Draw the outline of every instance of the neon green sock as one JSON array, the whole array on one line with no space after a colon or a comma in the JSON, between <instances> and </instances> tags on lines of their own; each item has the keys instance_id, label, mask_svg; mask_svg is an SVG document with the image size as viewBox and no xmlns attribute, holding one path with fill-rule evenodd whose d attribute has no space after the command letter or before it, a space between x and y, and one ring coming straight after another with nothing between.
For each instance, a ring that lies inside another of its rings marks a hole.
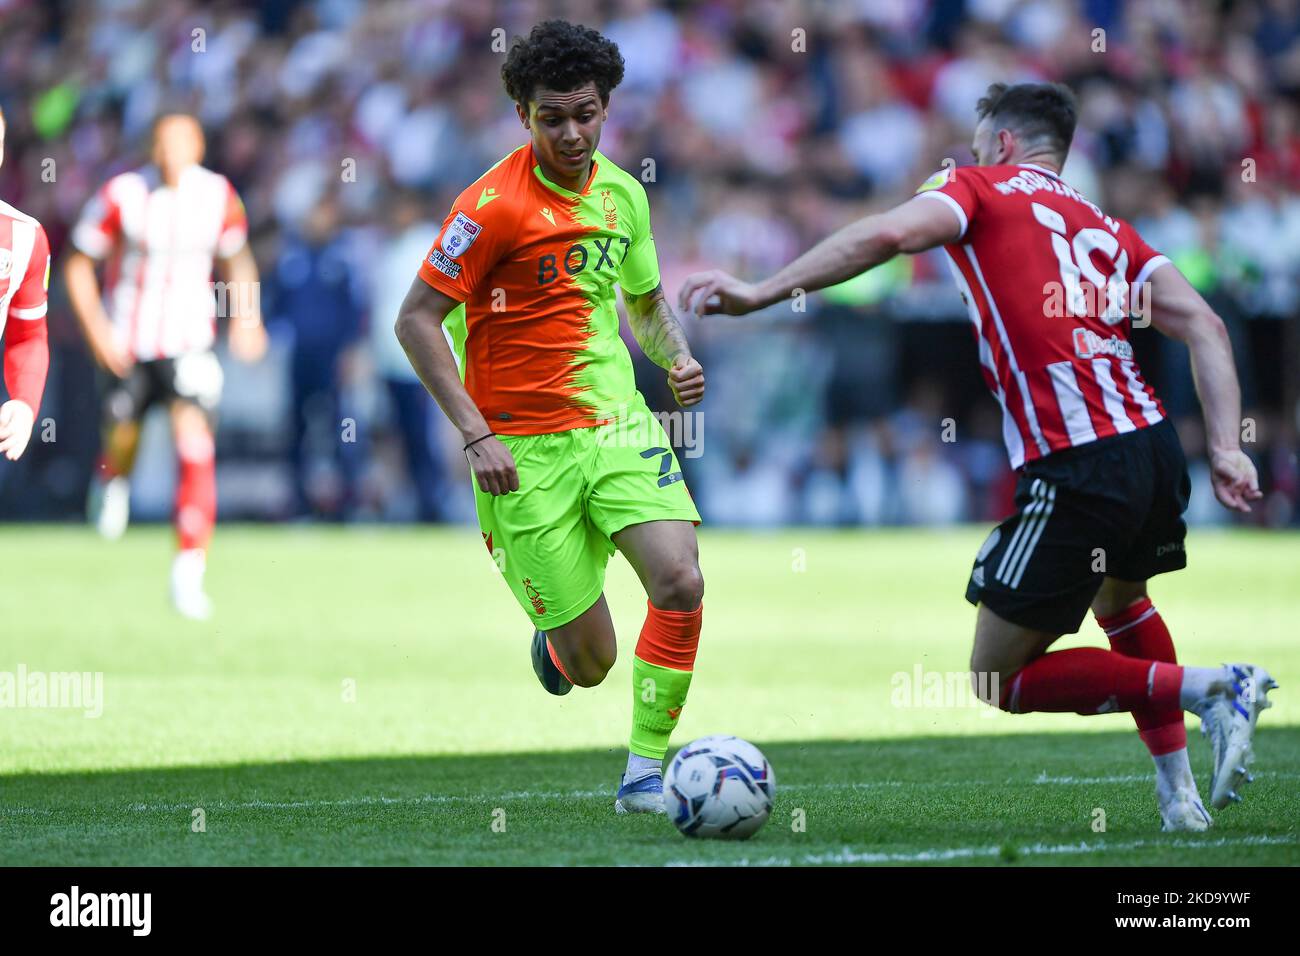
<instances>
[{"instance_id":1,"label":"neon green sock","mask_svg":"<svg viewBox=\"0 0 1300 956\"><path fill-rule=\"evenodd\" d=\"M693 674L689 671L677 670L649 663L634 655L633 670L633 716L629 750L635 755L662 760L666 754L670 737L684 705Z\"/></svg>"}]
</instances>

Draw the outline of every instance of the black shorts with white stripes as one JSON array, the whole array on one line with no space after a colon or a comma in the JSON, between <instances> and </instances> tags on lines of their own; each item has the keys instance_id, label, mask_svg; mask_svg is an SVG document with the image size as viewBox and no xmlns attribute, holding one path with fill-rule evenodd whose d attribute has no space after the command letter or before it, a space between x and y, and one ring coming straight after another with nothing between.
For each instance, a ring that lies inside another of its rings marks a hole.
<instances>
[{"instance_id":1,"label":"black shorts with white stripes","mask_svg":"<svg viewBox=\"0 0 1300 956\"><path fill-rule=\"evenodd\" d=\"M217 356L211 351L200 351L169 358L135 362L124 379L111 379L107 389L103 411L106 426L129 422L139 423L155 404L170 405L175 399L199 405L213 425L223 386L223 373Z\"/></svg>"},{"instance_id":2,"label":"black shorts with white stripes","mask_svg":"<svg viewBox=\"0 0 1300 956\"><path fill-rule=\"evenodd\" d=\"M1184 513L1189 499L1190 482L1183 453L1173 425L1166 419L1152 426L1055 453L1027 464L1021 471L1015 494L1016 512L991 532L977 555L966 592L968 602L983 603L1001 617L1018 625L1057 634L1075 633L1079 628L1105 575L1133 582L1186 567Z\"/></svg>"}]
</instances>

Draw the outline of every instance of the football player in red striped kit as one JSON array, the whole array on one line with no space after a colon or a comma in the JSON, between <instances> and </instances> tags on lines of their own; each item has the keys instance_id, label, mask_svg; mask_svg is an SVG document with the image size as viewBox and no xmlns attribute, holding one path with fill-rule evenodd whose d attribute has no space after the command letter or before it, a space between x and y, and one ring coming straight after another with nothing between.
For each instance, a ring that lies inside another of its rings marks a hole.
<instances>
[{"instance_id":1,"label":"football player in red striped kit","mask_svg":"<svg viewBox=\"0 0 1300 956\"><path fill-rule=\"evenodd\" d=\"M901 254L943 247L971 320L986 383L1002 407L1004 441L1017 474L1016 512L993 531L977 555L966 593L977 609L971 678L988 703L1010 712L1130 712L1155 763L1157 799L1164 829L1200 831L1211 825L1189 766L1183 711L1196 713L1212 746L1211 805L1225 808L1248 780L1253 730L1275 681L1259 666L1194 667L1177 665L1172 638L1147 593L1147 578L1186 567L1184 512L1191 487L1178 437L1134 359L1129 337L1136 302L1159 331L1187 344L1206 423L1214 490L1224 507L1244 513L1260 495L1255 468L1240 447L1240 393L1224 324L1169 260L1149 247L1128 223L1108 215L1060 177L1078 115L1073 94L1061 84L994 84L978 103L972 167L945 169L927 181L909 202L844 227L767 280L749 284L718 270L690 275L680 293L681 306L737 316L847 279ZM1109 639L1110 650L1087 647L1048 651L1060 635L1077 632L1090 607Z\"/></svg>"},{"instance_id":2,"label":"football player in red striped kit","mask_svg":"<svg viewBox=\"0 0 1300 956\"><path fill-rule=\"evenodd\" d=\"M152 164L114 176L90 200L72 235L73 250L64 269L71 303L94 358L112 381L106 396L103 449L91 497L91 512L102 534L113 539L123 533L127 524L129 484L143 418L151 406L163 402L169 411L179 466L175 513L178 550L171 570L171 597L179 613L196 620L209 617L212 609L203 585L207 549L217 514L213 424L222 386L222 369L212 349L216 338L217 302L224 301L228 317L231 354L243 361L258 361L267 348L257 295L258 271L247 242L247 223L242 203L228 179L201 166L205 142L198 121L185 114L166 114L153 125ZM98 261L108 262L103 298L95 270ZM215 295L212 280L214 260L224 283L223 294Z\"/></svg>"},{"instance_id":3,"label":"football player in red striped kit","mask_svg":"<svg viewBox=\"0 0 1300 956\"><path fill-rule=\"evenodd\" d=\"M3 376L8 397L0 407L0 453L13 462L21 457L29 442L42 397L49 361L46 319L49 270L49 246L45 232L38 221L0 200L0 332L4 345ZM0 111L0 164L3 160L5 118Z\"/></svg>"}]
</instances>

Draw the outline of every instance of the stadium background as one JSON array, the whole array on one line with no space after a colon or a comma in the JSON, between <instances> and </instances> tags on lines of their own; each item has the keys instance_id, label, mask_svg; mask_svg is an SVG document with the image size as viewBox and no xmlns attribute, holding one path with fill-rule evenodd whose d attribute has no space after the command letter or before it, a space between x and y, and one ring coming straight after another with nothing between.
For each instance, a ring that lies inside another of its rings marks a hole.
<instances>
[{"instance_id":1,"label":"stadium background","mask_svg":"<svg viewBox=\"0 0 1300 956\"><path fill-rule=\"evenodd\" d=\"M1229 866L1297 862L1300 711L1284 692L1258 733L1257 783L1202 839L1157 834L1149 761L1127 715L1003 714L964 694L973 611L959 596L985 527L918 528L913 525L998 516L1010 479L969 330L941 259L902 259L861 282L749 321L686 322L709 376L702 456L681 458L708 523L700 531L708 610L695 684L673 744L724 731L760 743L780 779L773 819L754 842L720 845L681 840L664 820L616 818L608 804L625 755L631 642L646 600L628 563L612 560L605 590L624 647L602 686L554 700L533 685L526 619L506 595L469 520L469 488L455 439L413 381L390 330L397 305L453 195L524 137L500 87L494 29L511 38L550 14L597 24L619 41L629 65L602 142L610 157L637 174L655 161L649 191L667 290L700 265L768 272L841 223L905 197L946 158L966 163L973 102L995 78L1060 77L1076 85L1085 110L1067 178L1110 209L1130 217L1210 295L1233 332L1268 501L1245 524L1295 525L1296 274L1300 248L1297 4L1004 2L684 3L71 3L0 0L0 98L9 122L0 197L43 219L60 259L80 206L106 176L140 162L150 120L162 108L193 108L209 133L209 164L234 180L248 206L274 348L255 368L228 361L218 460L222 517L206 578L218 611L206 624L179 620L165 599L171 528L158 522L109 543L79 521L99 439L96 379L56 277L50 304L54 359L42 416L55 426L17 465L0 461L0 519L0 553L8 558L0 656L0 865L256 864L1027 863ZM1195 535L1189 569L1152 587L1185 662L1259 659L1289 688L1300 666L1294 635L1300 570L1294 532L1244 528ZM1209 498L1185 356L1149 331L1137 333L1142 367L1178 418L1197 473L1194 519L1229 520ZM25 673L102 676L101 716L4 697ZM135 516L166 518L175 468L163 420L153 420L133 487ZM450 526L411 525L422 509L402 448L403 425L432 436L424 512ZM668 408L657 373L640 374L653 406ZM1192 728L1190 751L1203 781L1210 751ZM304 514L348 522L247 524ZM1088 621L1066 644L1102 642ZM901 524L844 532L814 524ZM759 534L717 526L788 524Z\"/></svg>"},{"instance_id":2,"label":"stadium background","mask_svg":"<svg viewBox=\"0 0 1300 956\"><path fill-rule=\"evenodd\" d=\"M77 520L99 445L97 376L76 330L58 269L80 207L106 177L143 161L149 124L161 108L193 110L208 132L208 165L231 177L248 207L273 351L256 367L227 360L218 457L221 519L472 520L472 500L456 437L415 381L391 332L397 307L454 194L524 137L499 81L503 42L545 16L561 15L599 27L621 45L628 76L614 95L602 150L647 181L665 286L672 296L689 270L717 265L750 275L767 274L843 222L902 200L947 157L967 164L974 103L992 80L1061 79L1078 91L1082 116L1065 177L1174 258L1230 326L1267 500L1246 522L1275 527L1297 524L1296 422L1300 348L1300 2L969 0L809 3L674 2L475 3L429 2L0 2L0 99L9 121L0 195L46 224L57 262L51 292L52 369L40 418L54 422L53 441L36 441L19 465L0 464L0 518ZM709 524L932 524L993 520L1006 512L1012 480L962 307L938 252L907 258L811 300L803 314L780 307L753 321L686 322L709 379L700 456L683 459L691 486ZM1204 440L1184 348L1149 331L1135 333L1141 363L1176 419L1194 470L1194 522L1229 522L1213 500L1203 458ZM136 517L167 518L175 470L164 420L148 428L132 493ZM672 408L661 379L628 337L651 407ZM956 441L942 441L944 419L952 419Z\"/></svg>"}]
</instances>

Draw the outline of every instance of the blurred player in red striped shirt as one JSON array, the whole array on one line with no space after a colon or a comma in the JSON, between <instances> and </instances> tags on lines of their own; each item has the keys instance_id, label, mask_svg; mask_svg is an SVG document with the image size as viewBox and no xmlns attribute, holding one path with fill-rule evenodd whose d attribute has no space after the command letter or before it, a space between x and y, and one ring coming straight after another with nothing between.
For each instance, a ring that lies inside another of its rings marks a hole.
<instances>
[{"instance_id":1,"label":"blurred player in red striped shirt","mask_svg":"<svg viewBox=\"0 0 1300 956\"><path fill-rule=\"evenodd\" d=\"M978 609L971 665L977 692L990 704L1014 713L1130 711L1155 762L1158 805L1164 829L1201 831L1211 824L1188 763L1183 710L1198 714L1212 746L1211 804L1223 809L1249 779L1254 724L1275 683L1264 669L1248 664L1208 667L1178 666L1170 634L1147 593L1147 578L1186 567L1183 521L1191 485L1178 437L1136 363L1129 335L1136 314L1188 346L1206 422L1214 490L1224 507L1245 513L1260 495L1255 467L1240 447L1240 393L1225 325L1170 261L1146 244L1129 223L1108 215L1060 177L1078 116L1074 96L1059 84L994 84L978 103L972 167L946 168L929 179L909 202L846 226L766 281L751 285L718 270L688 276L680 297L705 313L739 314L844 281L897 255L943 247L971 322L986 383L1002 409L1004 441L1017 472L1016 512L994 529L976 557L965 595ZM1091 607L1112 648L1048 649L1061 635L1076 632Z\"/></svg>"},{"instance_id":2,"label":"blurred player in red striped shirt","mask_svg":"<svg viewBox=\"0 0 1300 956\"><path fill-rule=\"evenodd\" d=\"M73 250L64 270L73 309L95 360L112 381L106 395L103 449L91 498L91 511L102 534L113 539L124 533L129 513L129 483L144 415L157 402L168 406L180 469L174 515L179 548L171 571L171 595L176 608L187 617L203 619L212 613L203 585L206 554L217 512L213 431L223 372L213 351L219 300L229 317L230 351L241 361L257 361L267 348L257 295L258 271L248 245L246 212L227 178L203 167L204 137L197 120L185 114L167 114L156 120L152 138L152 163L111 178L90 200L72 235ZM103 296L95 273L98 262L107 263ZM215 296L212 275L215 260L223 285Z\"/></svg>"},{"instance_id":3,"label":"blurred player in red striped shirt","mask_svg":"<svg viewBox=\"0 0 1300 956\"><path fill-rule=\"evenodd\" d=\"M12 461L20 458L28 444L40 404L49 363L46 320L49 267L49 246L44 230L38 221L0 200L0 332L4 345L3 375L8 398L0 407L0 453ZM5 121L0 111L0 164L3 160Z\"/></svg>"}]
</instances>

